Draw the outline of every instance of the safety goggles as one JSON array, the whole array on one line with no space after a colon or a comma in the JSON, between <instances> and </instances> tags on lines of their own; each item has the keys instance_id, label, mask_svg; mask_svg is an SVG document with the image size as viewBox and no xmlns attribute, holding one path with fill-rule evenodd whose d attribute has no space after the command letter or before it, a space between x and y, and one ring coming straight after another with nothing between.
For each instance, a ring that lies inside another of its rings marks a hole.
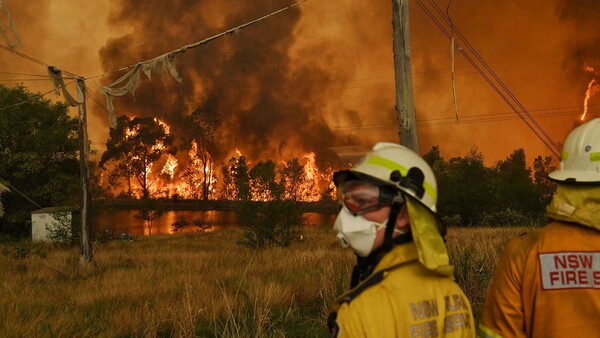
<instances>
[{"instance_id":1,"label":"safety goggles","mask_svg":"<svg viewBox=\"0 0 600 338\"><path fill-rule=\"evenodd\" d=\"M390 190L361 181L350 181L342 184L338 190L338 199L344 207L354 215L359 215L371 211L377 210L385 206L390 206L393 201L394 195Z\"/></svg>"}]
</instances>

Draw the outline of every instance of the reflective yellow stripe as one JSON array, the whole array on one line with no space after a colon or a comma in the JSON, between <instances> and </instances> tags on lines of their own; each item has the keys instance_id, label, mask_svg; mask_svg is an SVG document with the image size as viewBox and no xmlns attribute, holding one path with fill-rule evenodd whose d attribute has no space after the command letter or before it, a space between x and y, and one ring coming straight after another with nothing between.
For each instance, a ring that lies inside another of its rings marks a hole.
<instances>
[{"instance_id":1,"label":"reflective yellow stripe","mask_svg":"<svg viewBox=\"0 0 600 338\"><path fill-rule=\"evenodd\" d=\"M590 161L594 162L596 161L600 161L600 152L592 152L594 153L590 153Z\"/></svg>"},{"instance_id":2,"label":"reflective yellow stripe","mask_svg":"<svg viewBox=\"0 0 600 338\"><path fill-rule=\"evenodd\" d=\"M392 171L399 170L403 177L407 175L408 169L398 163L382 157L372 156L367 159L366 163L382 167L388 169ZM437 202L437 190L429 183L426 180L423 184L427 194L430 195L434 202Z\"/></svg>"},{"instance_id":3,"label":"reflective yellow stripe","mask_svg":"<svg viewBox=\"0 0 600 338\"><path fill-rule=\"evenodd\" d=\"M481 324L479 324L477 332L477 337L480 338L502 338L504 337L496 333L490 329Z\"/></svg>"},{"instance_id":4,"label":"reflective yellow stripe","mask_svg":"<svg viewBox=\"0 0 600 338\"><path fill-rule=\"evenodd\" d=\"M569 153L566 151L562 151L561 155L561 159L564 161L567 161L569 156L568 157Z\"/></svg>"}]
</instances>

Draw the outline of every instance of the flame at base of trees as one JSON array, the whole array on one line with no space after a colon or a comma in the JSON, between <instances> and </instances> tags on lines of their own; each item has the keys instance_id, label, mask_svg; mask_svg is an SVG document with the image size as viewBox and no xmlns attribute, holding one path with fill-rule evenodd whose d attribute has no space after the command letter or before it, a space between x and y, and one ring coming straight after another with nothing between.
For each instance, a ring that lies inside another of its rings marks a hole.
<instances>
[{"instance_id":1,"label":"flame at base of trees","mask_svg":"<svg viewBox=\"0 0 600 338\"><path fill-rule=\"evenodd\" d=\"M333 171L330 167L322 171L317 168L315 154L311 152L297 158L277 164L271 160L259 162L253 166L236 148L235 154L226 164L222 165L220 176L216 171L217 164L206 143L195 139L188 143L189 148L180 155L181 160L174 154L168 152L172 141L169 125L157 119L141 118L130 118L121 116L116 129L111 129L111 138L107 144L107 151L103 154L100 166L109 175L104 188L111 194L125 195L130 198L161 198L215 200L219 199L228 200L270 201L285 200L311 202L335 199L335 189L331 181Z\"/></svg>"}]
</instances>

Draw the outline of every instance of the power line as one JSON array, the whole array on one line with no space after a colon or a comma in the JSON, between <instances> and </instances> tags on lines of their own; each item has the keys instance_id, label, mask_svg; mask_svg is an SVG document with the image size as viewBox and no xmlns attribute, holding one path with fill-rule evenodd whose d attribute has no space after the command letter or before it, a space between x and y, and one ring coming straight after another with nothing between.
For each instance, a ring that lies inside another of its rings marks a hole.
<instances>
[{"instance_id":1,"label":"power line","mask_svg":"<svg viewBox=\"0 0 600 338\"><path fill-rule=\"evenodd\" d=\"M51 93L55 91L56 90L52 89L50 91L40 94L32 96L27 100L19 102L10 106L0 107L0 111L1 111L14 107L22 105L42 97ZM74 81L70 82L66 85L73 83Z\"/></svg>"},{"instance_id":2,"label":"power line","mask_svg":"<svg viewBox=\"0 0 600 338\"><path fill-rule=\"evenodd\" d=\"M40 81L48 81L48 80L47 76L45 79L38 78L32 79L28 78L24 78L6 79L0 79L0 82L21 82L25 81L29 82L29 81L33 82Z\"/></svg>"},{"instance_id":3,"label":"power line","mask_svg":"<svg viewBox=\"0 0 600 338\"><path fill-rule=\"evenodd\" d=\"M458 29L453 27L453 29L464 42L469 49L477 58L480 62L488 71L501 86L509 95L514 101L522 110L525 115L535 124L539 131L541 131L549 142L553 145L558 152L562 151L560 148L530 114L517 98L483 59L477 51L462 34ZM448 16L444 16L437 4L433 0L429 0L429 1L443 18L447 21L445 22L452 24Z\"/></svg>"},{"instance_id":4,"label":"power line","mask_svg":"<svg viewBox=\"0 0 600 338\"><path fill-rule=\"evenodd\" d=\"M506 103L538 138L555 156L559 157L559 147L548 135L532 116L527 111L523 106L479 55L455 26L453 26L453 30L461 40L463 40L468 49L478 60L498 84L491 80L488 76L471 57L471 56L458 46L463 55L482 76L488 83ZM450 39L451 35L442 25L435 16L420 0L416 0L417 4L423 9L425 13L444 34ZM448 25L449 19L442 13L437 4L433 3L434 7ZM528 119L532 121L535 126L535 128L523 115L524 113ZM521 113L518 108L524 112ZM509 96L513 101L509 100ZM504 93L501 89L505 91Z\"/></svg>"},{"instance_id":5,"label":"power line","mask_svg":"<svg viewBox=\"0 0 600 338\"><path fill-rule=\"evenodd\" d=\"M0 44L0 48L8 51L14 54L33 62L43 66L46 67L50 66L49 65L42 61L22 53L15 50L7 46Z\"/></svg>"},{"instance_id":6,"label":"power line","mask_svg":"<svg viewBox=\"0 0 600 338\"><path fill-rule=\"evenodd\" d=\"M454 117L445 117L421 120L417 120L417 125L424 127L444 126L453 125L494 122L505 121L509 121L515 118L514 112L506 112L502 113L495 113L464 116L457 123ZM560 108L547 108L536 110L531 110L539 112L531 115L541 118L548 118L569 115L580 115L580 107L562 107ZM385 130L394 128L396 124L388 123L370 123L372 124L349 125L335 127L334 130L349 131L360 131ZM589 112L594 113L600 112L600 104L597 109L590 109Z\"/></svg>"},{"instance_id":7,"label":"power line","mask_svg":"<svg viewBox=\"0 0 600 338\"><path fill-rule=\"evenodd\" d=\"M3 49L12 53L18 56L43 66L47 68L51 66L45 62L25 54L17 51L11 48L4 45L0 44L0 49ZM67 71L62 70L63 74L68 74L69 76L63 78L69 79L73 79L79 77L75 74ZM32 75L35 76L39 76L37 75Z\"/></svg>"},{"instance_id":8,"label":"power line","mask_svg":"<svg viewBox=\"0 0 600 338\"><path fill-rule=\"evenodd\" d=\"M275 15L292 8L298 6L308 0L301 0L297 2L273 12L246 23L230 29L210 37L194 43L186 45L177 49L176 49L162 55L167 55L173 57L177 54L185 53L188 49L192 49L206 44L223 36L236 33L247 27L252 25L267 18ZM154 58L136 64L121 68L115 71L108 72L87 78L88 79L92 79L104 76L108 74L116 72L133 68L140 64L149 64L158 59L159 58ZM115 81L118 82L119 80Z\"/></svg>"},{"instance_id":9,"label":"power line","mask_svg":"<svg viewBox=\"0 0 600 338\"><path fill-rule=\"evenodd\" d=\"M89 98L102 108L107 111L108 111L108 109L104 103L104 100L100 98L97 94L93 92L88 88L86 86L86 93L87 93Z\"/></svg>"},{"instance_id":10,"label":"power line","mask_svg":"<svg viewBox=\"0 0 600 338\"><path fill-rule=\"evenodd\" d=\"M477 51L462 34L456 27L452 26L454 31L460 37L471 52L475 55L478 60L494 78L497 82L513 100L522 111L535 125L540 132L544 135L546 139L554 148L557 152L552 152L559 158L560 147L554 141L530 114L527 110L510 90L502 81L479 54ZM435 2L431 0L428 0L434 7L438 13L447 23L452 24L448 16L444 15L441 10ZM522 118L523 122L530 126L526 119ZM521 115L517 109L514 110L521 118ZM533 132L533 128L531 128Z\"/></svg>"},{"instance_id":11,"label":"power line","mask_svg":"<svg viewBox=\"0 0 600 338\"><path fill-rule=\"evenodd\" d=\"M37 74L26 74L22 73L6 72L0 71L0 74L10 75L25 76L42 77L47 79L48 78L47 74L43 75Z\"/></svg>"}]
</instances>

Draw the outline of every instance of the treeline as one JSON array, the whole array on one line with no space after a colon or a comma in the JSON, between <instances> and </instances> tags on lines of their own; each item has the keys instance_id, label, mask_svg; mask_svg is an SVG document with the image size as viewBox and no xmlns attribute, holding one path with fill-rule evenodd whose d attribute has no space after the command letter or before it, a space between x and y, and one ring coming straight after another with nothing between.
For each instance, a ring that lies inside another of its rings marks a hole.
<instances>
[{"instance_id":1,"label":"treeline","mask_svg":"<svg viewBox=\"0 0 600 338\"><path fill-rule=\"evenodd\" d=\"M442 157L438 146L434 146L430 151L423 156L433 169L438 183L438 212L449 225L474 226L537 225L545 222L545 207L549 202L555 189L555 184L548 178L547 174L555 169L553 158L538 156L534 159L532 168L527 165L525 152L522 148L514 151L504 160L498 161L494 166L485 166L483 155L474 147L466 156L452 157L447 160Z\"/></svg>"},{"instance_id":2,"label":"treeline","mask_svg":"<svg viewBox=\"0 0 600 338\"><path fill-rule=\"evenodd\" d=\"M23 86L10 88L0 85L0 106L7 107L0 116L0 182L11 190L0 195L4 213L0 218L0 232L25 235L30 231L30 212L40 207L74 205L79 203L78 121L68 114L68 108L65 104L52 102L30 92ZM438 211L448 223L461 226L527 224L544 222L544 206L549 202L555 187L547 178L547 173L554 169L552 158L538 156L529 168L523 149L517 149L505 159L490 167L485 166L483 155L474 149L464 156L443 159L439 147L435 146L424 157L436 174L439 190ZM189 134L195 136L184 142L193 150L187 163L181 163L183 168L178 181L188 187L190 199L248 201L320 201L325 204L335 199L335 192L331 184L332 170L311 172L298 158L278 165L271 160L250 165L242 155L234 157L221 166L219 178L223 188L221 194L213 197L215 180L213 167L219 167L212 159L219 121L206 112L196 111L190 116L189 127L199 129ZM163 170L150 178L148 168L163 155L170 155L167 151L171 138L159 120L121 117L117 128L111 130L107 148L99 163L105 170L92 163L92 194L95 200L116 198L105 187L115 188L125 181L124 197L131 199L134 188L139 186L143 199L156 199L160 195L153 195L152 188L157 186L157 179L170 183L174 173ZM171 195L161 197L173 200L183 196Z\"/></svg>"}]
</instances>

